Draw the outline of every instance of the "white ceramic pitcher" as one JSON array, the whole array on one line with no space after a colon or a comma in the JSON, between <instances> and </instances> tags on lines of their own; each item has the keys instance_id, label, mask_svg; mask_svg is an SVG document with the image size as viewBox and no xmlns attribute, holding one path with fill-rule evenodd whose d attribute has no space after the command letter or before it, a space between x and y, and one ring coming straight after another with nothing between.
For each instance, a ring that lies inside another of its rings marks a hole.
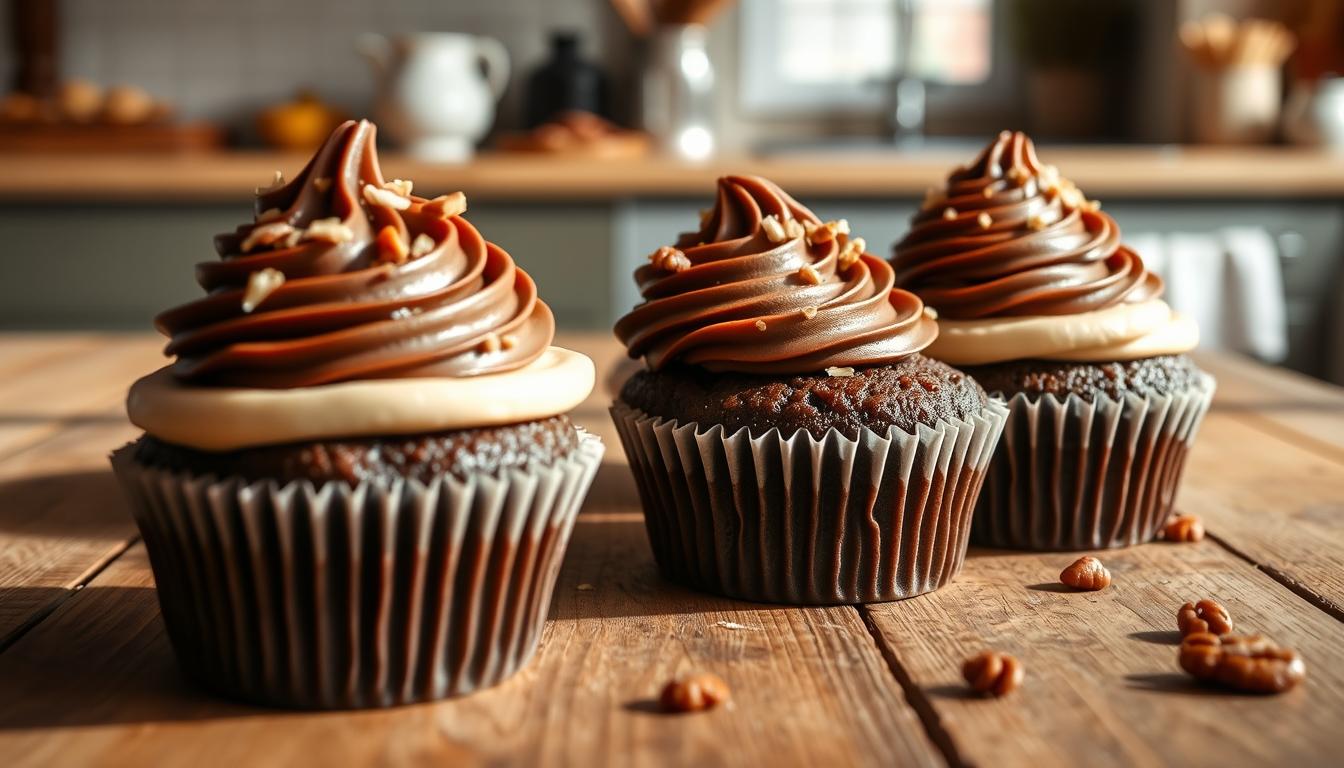
<instances>
[{"instance_id":1,"label":"white ceramic pitcher","mask_svg":"<svg viewBox=\"0 0 1344 768\"><path fill-rule=\"evenodd\" d=\"M420 159L443 162L463 162L471 157L475 144L486 134L494 118L495 106L508 81L510 66L506 49L495 39L455 33L419 33L392 39L369 32L358 39L357 46L373 66L379 80L376 114L379 123L398 142Z\"/></svg>"}]
</instances>

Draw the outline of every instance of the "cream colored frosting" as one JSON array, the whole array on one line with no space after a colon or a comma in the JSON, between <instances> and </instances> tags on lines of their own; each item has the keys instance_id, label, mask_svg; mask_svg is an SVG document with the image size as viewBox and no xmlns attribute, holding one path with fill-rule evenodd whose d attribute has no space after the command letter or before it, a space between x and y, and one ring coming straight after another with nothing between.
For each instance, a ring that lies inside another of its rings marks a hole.
<instances>
[{"instance_id":1,"label":"cream colored frosting","mask_svg":"<svg viewBox=\"0 0 1344 768\"><path fill-rule=\"evenodd\" d=\"M1129 360L1158 355L1187 353L1198 344L1199 334L1196 325L1189 318L1174 312L1160 298L1134 304L1122 304L1091 312L1075 314L975 320L939 320L939 335L925 354L955 365L976 365L1023 359L1045 359L1079 361Z\"/></svg>"},{"instance_id":2,"label":"cream colored frosting","mask_svg":"<svg viewBox=\"0 0 1344 768\"><path fill-rule=\"evenodd\" d=\"M482 376L364 380L289 389L236 388L185 386L175 379L167 366L135 382L127 397L129 420L150 434L165 441L211 452L326 438L407 434L500 425L550 417L573 409L591 393L595 380L594 364L583 354L552 346L537 360L520 369Z\"/></svg>"}]
</instances>

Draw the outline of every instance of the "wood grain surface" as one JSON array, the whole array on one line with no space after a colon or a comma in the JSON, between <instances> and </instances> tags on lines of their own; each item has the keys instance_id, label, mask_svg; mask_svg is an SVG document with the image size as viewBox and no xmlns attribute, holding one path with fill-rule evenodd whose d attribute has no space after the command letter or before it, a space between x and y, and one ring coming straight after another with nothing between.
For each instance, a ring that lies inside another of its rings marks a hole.
<instances>
[{"instance_id":1,"label":"wood grain surface","mask_svg":"<svg viewBox=\"0 0 1344 768\"><path fill-rule=\"evenodd\" d=\"M1344 749L1344 517L1344 462L1335 425L1344 413L1341 391L1230 357L1202 356L1199 363L1220 377L1218 395L1190 458L1177 508L1205 517L1211 537L1193 546L1163 543L1098 554L1115 574L1112 587L1097 593L1072 593L1055 584L1059 571L1077 555L973 550L959 579L931 596L869 607L795 608L745 603L696 593L662 581L652 563L632 482L606 414L608 383L573 412L577 422L605 438L609 452L573 536L538 656L505 685L459 700L370 712L304 713L260 709L210 697L180 677L163 631L147 560L106 465L106 453L136 433L119 414L126 384L161 363L158 340L149 336L24 334L0 339L0 765L62 765L781 765L1332 765ZM1308 666L1308 682L1288 694L1267 699L1194 686L1176 667L1174 614L1181 601L1213 596L1229 607L1240 629L1262 631L1301 652ZM722 675L734 689L732 705L702 715L657 714L652 699L669 676L700 669ZM987 647L1017 654L1028 670L1024 687L1001 701L971 697L959 679L961 660ZM566 337L559 342L593 356L604 383L621 350L604 334Z\"/></svg>"}]
</instances>

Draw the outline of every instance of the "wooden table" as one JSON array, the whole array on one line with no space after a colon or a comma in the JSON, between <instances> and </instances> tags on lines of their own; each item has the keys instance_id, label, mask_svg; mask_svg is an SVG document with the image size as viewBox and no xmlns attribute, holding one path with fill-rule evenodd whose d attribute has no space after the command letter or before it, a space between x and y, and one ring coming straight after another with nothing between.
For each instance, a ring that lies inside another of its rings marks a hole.
<instances>
[{"instance_id":1,"label":"wooden table","mask_svg":"<svg viewBox=\"0 0 1344 768\"><path fill-rule=\"evenodd\" d=\"M907 765L1338 764L1344 751L1344 399L1339 389L1228 357L1204 356L1200 362L1219 377L1219 393L1190 459L1178 508L1204 517L1212 535L1198 545L1155 544L1103 554L1116 582L1102 593L1069 593L1056 587L1057 572L1075 555L973 551L956 583L934 594L898 603L862 607L784 608L719 599L661 581L650 558L634 490L599 391L575 413L579 422L607 439L609 451L570 546L540 650L532 664L507 684L464 699L385 711L310 713L264 710L212 698L189 687L179 676L160 620L146 555L107 467L107 451L137 435L121 414L126 384L160 363L158 340L147 336L35 335L0 336L0 765L235 766L469 764ZM1307 684L1281 697L1261 698L1212 691L1192 684L1175 665L1174 609L1183 601L1208 596L1227 604L1240 628L1263 631L1300 650L1310 668ZM659 715L650 700L667 677L690 670L719 672L734 688L731 707L688 717ZM988 646L1016 654L1028 669L1024 689L997 702L968 696L958 676L962 658ZM609 368L620 352L607 337L562 338Z\"/></svg>"}]
</instances>

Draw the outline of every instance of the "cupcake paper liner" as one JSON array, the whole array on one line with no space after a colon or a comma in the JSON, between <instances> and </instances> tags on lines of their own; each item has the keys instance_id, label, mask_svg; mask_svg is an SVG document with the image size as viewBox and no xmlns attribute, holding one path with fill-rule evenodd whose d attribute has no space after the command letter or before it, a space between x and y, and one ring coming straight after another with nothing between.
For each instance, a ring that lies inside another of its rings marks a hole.
<instances>
[{"instance_id":1,"label":"cupcake paper liner","mask_svg":"<svg viewBox=\"0 0 1344 768\"><path fill-rule=\"evenodd\" d=\"M578 511L605 450L597 438L582 432L578 449L557 463L458 478L446 475L426 484L414 481L343 483L253 481L148 468L135 462L130 446L113 453L112 464L128 497L150 557L165 625L184 672L214 690L249 701L300 708L381 707L463 694L498 683L525 665L537 646L561 562Z\"/></svg>"},{"instance_id":2,"label":"cupcake paper liner","mask_svg":"<svg viewBox=\"0 0 1344 768\"><path fill-rule=\"evenodd\" d=\"M976 512L971 541L976 545L1045 551L1115 548L1151 541L1169 516L1189 448L1216 390L1214 378L1205 374L1201 382L1184 393L1144 398L1130 393L1120 400L1099 396L1092 404L1071 393L1064 401L1049 395L1033 400L1020 393L1009 399L1009 416Z\"/></svg>"},{"instance_id":3,"label":"cupcake paper liner","mask_svg":"<svg viewBox=\"0 0 1344 768\"><path fill-rule=\"evenodd\" d=\"M914 434L891 428L884 437L868 429L852 440L833 430L819 441L802 429L786 439L777 429L755 438L745 428L730 434L719 424L708 427L653 417L618 400L611 410L641 496L649 539L660 570L670 580L719 594L756 601L799 604L840 604L896 600L932 591L953 578L963 564L974 504L1008 412L997 400L970 421L948 421L934 428L920 426Z\"/></svg>"}]
</instances>

